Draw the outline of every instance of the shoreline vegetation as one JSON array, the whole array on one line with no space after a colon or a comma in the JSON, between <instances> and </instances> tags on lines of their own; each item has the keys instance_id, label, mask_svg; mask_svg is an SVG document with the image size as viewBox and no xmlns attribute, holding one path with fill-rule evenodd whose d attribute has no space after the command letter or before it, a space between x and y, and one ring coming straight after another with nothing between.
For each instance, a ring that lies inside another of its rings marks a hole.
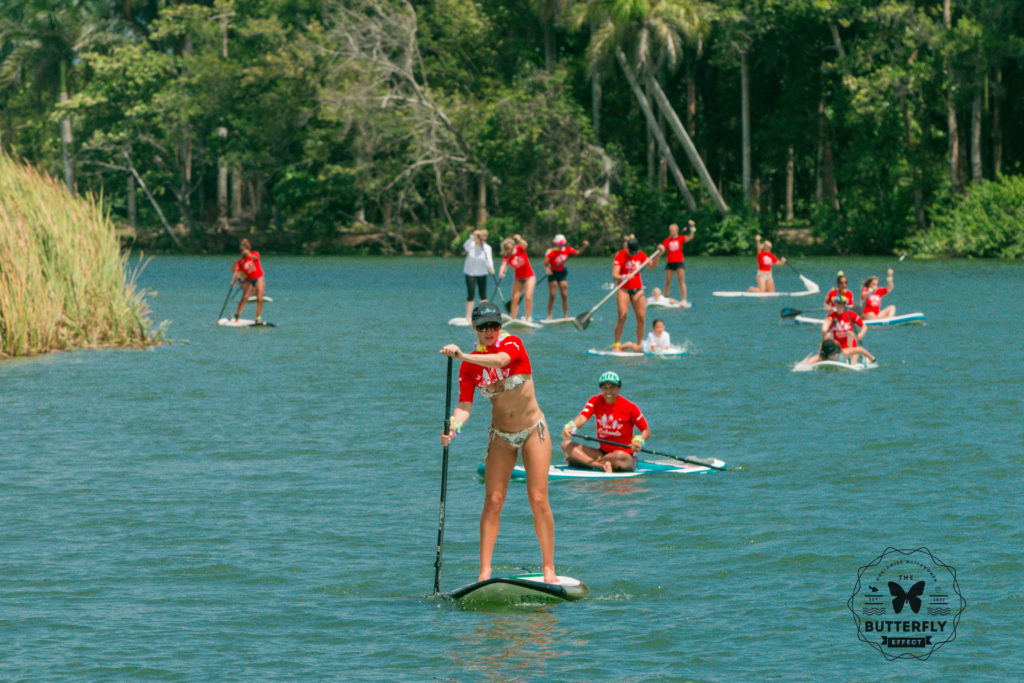
<instances>
[{"instance_id":1,"label":"shoreline vegetation","mask_svg":"<svg viewBox=\"0 0 1024 683\"><path fill-rule=\"evenodd\" d=\"M141 260L131 268L120 248L113 223L105 213L101 199L91 196L73 197L62 183L5 155L0 155L0 358L87 348L145 348L161 342L162 328L152 331L146 292L136 287L136 278L145 263Z\"/></svg>"}]
</instances>

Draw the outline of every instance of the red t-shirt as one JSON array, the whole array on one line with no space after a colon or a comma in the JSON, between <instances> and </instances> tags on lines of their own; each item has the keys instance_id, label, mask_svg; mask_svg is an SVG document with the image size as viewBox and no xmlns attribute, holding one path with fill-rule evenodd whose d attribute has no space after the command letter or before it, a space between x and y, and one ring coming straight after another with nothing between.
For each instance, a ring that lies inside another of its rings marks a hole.
<instances>
[{"instance_id":1,"label":"red t-shirt","mask_svg":"<svg viewBox=\"0 0 1024 683\"><path fill-rule=\"evenodd\" d=\"M534 275L534 272L529 262L528 256L522 245L516 245L513 251L503 257L503 262L514 269L514 277L518 280L524 280Z\"/></svg>"},{"instance_id":2,"label":"red t-shirt","mask_svg":"<svg viewBox=\"0 0 1024 683\"><path fill-rule=\"evenodd\" d=\"M846 311L839 313L833 311L828 314L827 318L833 321L830 331L833 338L840 346L844 350L848 348L857 348L858 344L854 330L854 324L860 327L864 326L863 320L854 311Z\"/></svg>"},{"instance_id":3,"label":"red t-shirt","mask_svg":"<svg viewBox=\"0 0 1024 683\"><path fill-rule=\"evenodd\" d=\"M560 272L565 269L565 265L568 257L579 253L577 249L567 246L563 246L550 249L546 252L544 264L550 268L552 272Z\"/></svg>"},{"instance_id":4,"label":"red t-shirt","mask_svg":"<svg viewBox=\"0 0 1024 683\"><path fill-rule=\"evenodd\" d=\"M876 289L869 294L866 288L862 290L861 298L864 300L863 313L872 313L876 315L880 313L881 298L890 292L887 288L882 287Z\"/></svg>"},{"instance_id":5,"label":"red t-shirt","mask_svg":"<svg viewBox=\"0 0 1024 683\"><path fill-rule=\"evenodd\" d=\"M826 294L825 305L831 307L834 299L838 293L837 289L834 287ZM853 294L851 290L848 289L843 292L844 299L846 300L846 306L849 308L853 306Z\"/></svg>"},{"instance_id":6,"label":"red t-shirt","mask_svg":"<svg viewBox=\"0 0 1024 683\"><path fill-rule=\"evenodd\" d=\"M614 264L619 266L620 270L620 277L626 277L632 275L628 282L622 287L625 289L642 289L643 285L639 267L647 260L647 256L643 251L639 251L635 254L631 255L628 250L623 249L616 256L614 260Z\"/></svg>"},{"instance_id":7,"label":"red t-shirt","mask_svg":"<svg viewBox=\"0 0 1024 683\"><path fill-rule=\"evenodd\" d=\"M770 272L773 264L778 263L779 259L773 254L763 251L757 253L758 271L766 272Z\"/></svg>"},{"instance_id":8,"label":"red t-shirt","mask_svg":"<svg viewBox=\"0 0 1024 683\"><path fill-rule=\"evenodd\" d=\"M617 397L614 403L608 404L601 393L590 398L580 414L587 418L596 414L596 432L598 438L607 440L626 445L630 444L632 440L634 427L641 432L649 427L645 418L637 405L621 396ZM615 450L625 450L632 454L632 449L623 449L605 444L600 444L600 450L605 453L611 452Z\"/></svg>"},{"instance_id":9,"label":"red t-shirt","mask_svg":"<svg viewBox=\"0 0 1024 683\"><path fill-rule=\"evenodd\" d=\"M675 237L667 237L663 242L667 257L667 263L681 263L684 261L683 248L683 244L690 239L688 235L678 235Z\"/></svg>"},{"instance_id":10,"label":"red t-shirt","mask_svg":"<svg viewBox=\"0 0 1024 683\"><path fill-rule=\"evenodd\" d=\"M519 337L502 332L496 344L488 347L477 346L470 355L481 354L489 354L503 352L510 356L511 362L503 368L490 368L467 361L462 362L459 373L459 402L473 402L473 388L484 388L515 374L532 374L530 362L522 341Z\"/></svg>"},{"instance_id":11,"label":"red t-shirt","mask_svg":"<svg viewBox=\"0 0 1024 683\"><path fill-rule=\"evenodd\" d=\"M248 280L257 280L264 275L260 263L260 256L258 251L250 251L248 256L240 258L235 265L235 269L243 272Z\"/></svg>"}]
</instances>

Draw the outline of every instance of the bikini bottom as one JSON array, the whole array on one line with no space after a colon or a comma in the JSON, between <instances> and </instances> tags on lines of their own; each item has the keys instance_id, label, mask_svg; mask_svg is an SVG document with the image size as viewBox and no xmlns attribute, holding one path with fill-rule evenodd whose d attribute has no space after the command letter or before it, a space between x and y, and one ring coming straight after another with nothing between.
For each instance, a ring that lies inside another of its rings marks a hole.
<instances>
[{"instance_id":1,"label":"bikini bottom","mask_svg":"<svg viewBox=\"0 0 1024 683\"><path fill-rule=\"evenodd\" d=\"M505 432L493 427L489 427L489 443L496 436L500 437L506 440L513 448L518 449L524 445L532 432L536 429L540 440L543 441L546 437L546 424L543 416L536 424L523 430L512 433Z\"/></svg>"}]
</instances>

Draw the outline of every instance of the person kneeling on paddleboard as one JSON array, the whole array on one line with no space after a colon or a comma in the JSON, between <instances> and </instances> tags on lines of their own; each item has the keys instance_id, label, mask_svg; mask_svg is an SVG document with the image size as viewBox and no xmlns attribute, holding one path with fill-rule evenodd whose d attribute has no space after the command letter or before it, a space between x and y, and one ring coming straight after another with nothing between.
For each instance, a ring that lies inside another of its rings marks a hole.
<instances>
[{"instance_id":1,"label":"person kneeling on paddleboard","mask_svg":"<svg viewBox=\"0 0 1024 683\"><path fill-rule=\"evenodd\" d=\"M853 364L860 354L873 362L877 359L866 349L857 345L866 333L867 327L858 314L847 309L847 298L842 294L837 294L833 300L833 307L822 325L822 338L823 342L830 337L841 347L843 353ZM854 327L861 328L858 333L854 333Z\"/></svg>"},{"instance_id":2,"label":"person kneeling on paddleboard","mask_svg":"<svg viewBox=\"0 0 1024 683\"><path fill-rule=\"evenodd\" d=\"M621 381L616 372L606 372L598 379L601 393L590 398L579 415L565 425L562 434L563 440L561 447L566 456L566 462L572 466L602 470L606 472L619 471L635 471L637 463L637 457L633 449L640 449L651 434L645 418L637 405L620 395ZM596 415L596 426L597 438L617 445L601 443L599 448L584 445L572 440L572 436L592 415ZM641 432L634 436L634 428Z\"/></svg>"},{"instance_id":3,"label":"person kneeling on paddleboard","mask_svg":"<svg viewBox=\"0 0 1024 683\"><path fill-rule=\"evenodd\" d=\"M803 365L812 365L821 361L837 361L841 355L842 351L841 347L831 338L827 338L822 341L820 348L818 352L805 358L801 363Z\"/></svg>"},{"instance_id":4,"label":"person kneeling on paddleboard","mask_svg":"<svg viewBox=\"0 0 1024 683\"><path fill-rule=\"evenodd\" d=\"M485 499L480 521L480 582L491 578L492 555L499 528L500 517L508 486L520 448L527 477L527 493L541 550L544 582L557 583L554 565L554 521L548 498L548 475L551 457L551 444L545 420L536 398L530 362L521 338L502 332L502 317L500 309L484 300L472 312L472 323L479 341L472 353L465 353L455 344L447 345L439 352L462 363L459 373L459 401L450 420L450 432L441 434L441 446L448 446L470 417L475 388L492 403L492 416L485 465Z\"/></svg>"},{"instance_id":5,"label":"person kneeling on paddleboard","mask_svg":"<svg viewBox=\"0 0 1024 683\"><path fill-rule=\"evenodd\" d=\"M233 266L232 287L236 281L243 280L243 288L242 295L235 314L235 320L238 320L250 296L254 290L257 298L255 323L260 324L264 300L265 286L265 280L263 271L261 267L259 251L252 250L251 242L247 239L242 239L240 243L241 258L237 260Z\"/></svg>"}]
</instances>

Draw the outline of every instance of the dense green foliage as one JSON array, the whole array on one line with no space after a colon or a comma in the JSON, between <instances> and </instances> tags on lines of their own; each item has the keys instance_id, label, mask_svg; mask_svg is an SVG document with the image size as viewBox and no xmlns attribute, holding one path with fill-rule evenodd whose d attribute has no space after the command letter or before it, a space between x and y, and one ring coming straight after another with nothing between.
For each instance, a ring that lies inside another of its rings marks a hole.
<instances>
[{"instance_id":1,"label":"dense green foliage","mask_svg":"<svg viewBox=\"0 0 1024 683\"><path fill-rule=\"evenodd\" d=\"M907 242L907 248L915 252L943 256L969 257L1024 258L1024 176L999 177L996 181L986 181L970 186L965 197L949 206L937 204L932 208L932 229L912 236Z\"/></svg>"},{"instance_id":2,"label":"dense green foliage","mask_svg":"<svg viewBox=\"0 0 1024 683\"><path fill-rule=\"evenodd\" d=\"M496 235L520 231L539 247L557 231L610 249L625 232L649 241L664 235L666 223L695 218L701 228L690 251L729 253L749 250L752 234L805 227L827 251L883 253L905 243L942 253L1020 253L986 245L939 246L940 218L971 202L983 181L1024 173L1024 6L1015 0L378 0L227 0L122 2L117 0L8 0L0 10L0 149L38 164L79 192L101 190L116 222L138 227L138 242L164 248L218 251L251 234L262 248L304 252L449 250L469 226L486 219Z\"/></svg>"}]
</instances>

